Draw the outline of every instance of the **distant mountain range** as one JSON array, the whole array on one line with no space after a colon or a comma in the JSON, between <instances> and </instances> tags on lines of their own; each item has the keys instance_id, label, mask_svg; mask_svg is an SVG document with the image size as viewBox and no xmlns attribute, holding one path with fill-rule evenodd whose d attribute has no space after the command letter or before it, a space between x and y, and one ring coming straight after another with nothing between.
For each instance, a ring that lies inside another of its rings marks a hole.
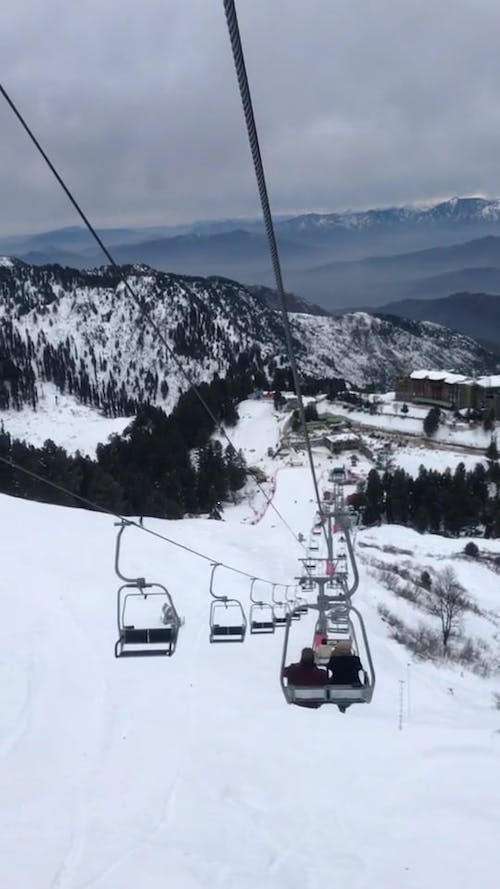
<instances>
[{"instance_id":1,"label":"distant mountain range","mask_svg":"<svg viewBox=\"0 0 500 889\"><path fill-rule=\"evenodd\" d=\"M500 291L500 236L490 236L450 246L432 248L420 251L384 256L372 256L360 260L335 262L308 270L303 276L304 283L308 275L313 277L316 288L321 290L318 301L327 308L372 306L382 302L386 303L405 298L430 299L445 296L457 290ZM299 284L296 288L300 294L304 291Z\"/></svg>"},{"instance_id":2,"label":"distant mountain range","mask_svg":"<svg viewBox=\"0 0 500 889\"><path fill-rule=\"evenodd\" d=\"M173 352L196 381L210 381L216 374L265 372L271 381L276 368L288 366L281 315L267 305L264 296L227 279L174 276L145 266L106 267L90 272L53 266L38 267L5 258L0 261L0 408L37 404L40 389L47 380L86 403L93 404L114 415L129 415L143 402L162 403L172 407L187 384L172 356ZM432 323L369 316L362 312L336 317L296 313L291 316L292 336L301 373L311 379L341 377L358 386L390 387L401 372L421 367L446 366L467 374L496 372L500 359L469 338ZM171 346L171 354L153 332L119 278L125 276Z\"/></svg>"},{"instance_id":3,"label":"distant mountain range","mask_svg":"<svg viewBox=\"0 0 500 889\"><path fill-rule=\"evenodd\" d=\"M280 248L285 285L305 301L317 303L328 311L363 306L375 306L402 299L443 297L456 290L500 292L500 201L480 198L456 198L424 208L400 207L353 212L319 214L313 213L275 219ZM272 287L274 283L265 234L260 219L229 219L197 222L190 225L100 229L101 235L119 263L146 263L157 269L179 274L224 276L250 284ZM0 253L17 256L30 264L56 263L78 268L100 267L104 260L83 228L73 227L22 237L0 238Z\"/></svg>"},{"instance_id":4,"label":"distant mountain range","mask_svg":"<svg viewBox=\"0 0 500 889\"><path fill-rule=\"evenodd\" d=\"M460 292L443 298L428 300L411 299L398 301L381 306L374 310L374 314L390 317L406 318L419 321L424 320L434 322L461 332L475 339L486 347L500 353L500 294Z\"/></svg>"}]
</instances>

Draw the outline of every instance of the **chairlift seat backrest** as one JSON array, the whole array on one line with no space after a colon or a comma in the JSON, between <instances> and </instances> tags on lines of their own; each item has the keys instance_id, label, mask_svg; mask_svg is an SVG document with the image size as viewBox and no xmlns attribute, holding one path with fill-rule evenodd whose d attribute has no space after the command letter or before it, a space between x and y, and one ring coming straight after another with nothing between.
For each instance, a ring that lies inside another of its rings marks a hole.
<instances>
[{"instance_id":1,"label":"chairlift seat backrest","mask_svg":"<svg viewBox=\"0 0 500 889\"><path fill-rule=\"evenodd\" d=\"M122 634L122 639L125 644L153 644L167 642L171 642L174 636L174 632L172 628L141 628L125 627Z\"/></svg>"},{"instance_id":2,"label":"chairlift seat backrest","mask_svg":"<svg viewBox=\"0 0 500 889\"><path fill-rule=\"evenodd\" d=\"M212 634L219 636L239 636L244 635L245 629L244 625L238 626L234 626L214 625L212 628Z\"/></svg>"},{"instance_id":3,"label":"chairlift seat backrest","mask_svg":"<svg viewBox=\"0 0 500 889\"><path fill-rule=\"evenodd\" d=\"M128 627L124 629L122 636L123 642L127 644L147 644L149 640L148 639L148 629L137 629Z\"/></svg>"},{"instance_id":4,"label":"chairlift seat backrest","mask_svg":"<svg viewBox=\"0 0 500 889\"><path fill-rule=\"evenodd\" d=\"M274 621L275 625L280 626L285 625L287 621L287 616L275 616Z\"/></svg>"}]
</instances>

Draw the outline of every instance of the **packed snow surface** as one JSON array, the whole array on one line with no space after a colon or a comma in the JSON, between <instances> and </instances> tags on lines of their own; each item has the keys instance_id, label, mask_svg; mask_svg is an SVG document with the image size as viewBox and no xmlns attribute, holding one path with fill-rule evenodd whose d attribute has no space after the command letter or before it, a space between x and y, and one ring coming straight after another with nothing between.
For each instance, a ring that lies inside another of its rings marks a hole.
<instances>
[{"instance_id":1,"label":"packed snow surface","mask_svg":"<svg viewBox=\"0 0 500 889\"><path fill-rule=\"evenodd\" d=\"M463 463L467 471L473 471L478 462L487 467L487 460L479 456L446 450L424 448L423 444L421 448L403 448L394 450L393 455L395 464L413 476L417 476L421 465L424 465L427 469L445 473L448 466L453 472L459 464Z\"/></svg>"},{"instance_id":2,"label":"packed snow surface","mask_svg":"<svg viewBox=\"0 0 500 889\"><path fill-rule=\"evenodd\" d=\"M4 430L14 437L40 448L48 438L71 454L79 450L81 454L94 457L97 445L106 442L112 434L121 434L132 421L133 417L108 418L97 409L83 404L71 395L61 394L53 384L45 383L40 388L40 398L36 411L26 405L19 411L12 409L0 412L0 417Z\"/></svg>"},{"instance_id":3,"label":"packed snow surface","mask_svg":"<svg viewBox=\"0 0 500 889\"><path fill-rule=\"evenodd\" d=\"M360 426L385 431L389 433L400 433L413 436L424 437L423 426L423 421L429 410L429 406L420 407L415 405L409 405L409 411L406 415L400 411L401 404L395 403L382 403L378 413L372 415L362 410L350 409L343 404L324 402L318 406L318 413L334 413L345 417L352 422ZM488 447L491 440L491 432L485 431L482 427L468 428L463 424L451 424L441 424L429 443L437 442L484 450Z\"/></svg>"},{"instance_id":4,"label":"packed snow surface","mask_svg":"<svg viewBox=\"0 0 500 889\"><path fill-rule=\"evenodd\" d=\"M355 599L365 618L378 677L372 705L353 707L343 716L334 707L313 711L287 706L279 688L282 636L248 637L243 645L208 644L209 563L133 528L124 534L123 571L167 584L185 621L174 658L115 659L117 579L112 571L116 528L108 516L0 497L4 625L0 677L0 852L3 885L9 889L215 889L312 889L322 885L361 889L444 889L497 889L500 864L499 817L500 716L492 700L499 683L453 667L411 662L408 652L389 639L376 607L390 596L370 573L369 555L388 545L403 549L423 564L452 565L479 605L491 611L489 643L499 616L498 576L484 566L458 557L464 544L391 526L359 532L361 585ZM290 582L297 572L298 545L270 508L256 524L246 523L244 506L226 509L226 520L145 521L146 526L210 556L272 581ZM282 466L276 474L274 502L295 531L309 532L314 516L311 481L305 466ZM241 597L248 611L249 580L219 569L217 592ZM312 639L314 619L311 614L292 627L291 659ZM268 415L262 410L262 446L273 444ZM318 452L316 457L321 478L331 464ZM255 431L245 444L260 458ZM479 542L494 553L498 542ZM258 584L264 598L270 586Z\"/></svg>"}]
</instances>

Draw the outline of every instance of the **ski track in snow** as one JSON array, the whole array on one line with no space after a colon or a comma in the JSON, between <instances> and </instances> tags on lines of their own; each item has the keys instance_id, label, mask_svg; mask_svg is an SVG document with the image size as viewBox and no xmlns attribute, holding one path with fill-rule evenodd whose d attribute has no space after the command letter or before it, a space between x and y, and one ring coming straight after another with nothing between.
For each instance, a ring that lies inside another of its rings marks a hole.
<instances>
[{"instance_id":1,"label":"ski track in snow","mask_svg":"<svg viewBox=\"0 0 500 889\"><path fill-rule=\"evenodd\" d=\"M114 527L109 517L0 497L4 531L0 554L4 569L9 633L0 682L1 719L0 842L4 886L12 889L165 889L307 889L340 883L349 889L444 889L496 888L500 857L497 833L500 810L496 777L500 760L499 718L491 700L499 681L482 679L455 666L413 662L406 651L389 639L376 607L382 601L408 620L422 617L379 585L368 572L370 555L392 561L395 553L383 553L388 543L410 553L415 564L452 565L486 613L499 621L498 576L484 565L457 558L463 543L389 526L359 532L361 582L356 601L365 616L378 676L373 703L341 715L336 710L304 711L285 705L278 682L282 636L248 637L243 645L208 645L208 565L136 531L128 530L124 544L124 571L165 581L185 619L174 658L114 660L116 579L113 573ZM146 521L148 526L252 573L292 581L302 552L272 510L266 509L257 525L244 524L252 510L245 503L227 509L223 523L197 519L176 522ZM250 410L238 437L265 471L273 469L276 479L274 502L295 530L307 534L316 510L307 466L293 467L266 457L274 434L270 405ZM309 616L293 627L292 658L310 641L315 618ZM248 582L224 571L219 588L248 601ZM398 731L400 679L411 683L411 714L405 697L403 731ZM495 623L483 618L479 630L489 645L499 647ZM320 450L314 451L320 484L330 465ZM481 548L498 553L497 541L479 541Z\"/></svg>"},{"instance_id":2,"label":"ski track in snow","mask_svg":"<svg viewBox=\"0 0 500 889\"><path fill-rule=\"evenodd\" d=\"M28 729L29 725L31 710L31 705L34 694L34 682L35 672L39 674L41 664L37 662L35 667L35 657L32 650L30 650L26 667L25 675L26 683L26 692L13 726L0 740L0 758L5 757L13 751Z\"/></svg>"}]
</instances>

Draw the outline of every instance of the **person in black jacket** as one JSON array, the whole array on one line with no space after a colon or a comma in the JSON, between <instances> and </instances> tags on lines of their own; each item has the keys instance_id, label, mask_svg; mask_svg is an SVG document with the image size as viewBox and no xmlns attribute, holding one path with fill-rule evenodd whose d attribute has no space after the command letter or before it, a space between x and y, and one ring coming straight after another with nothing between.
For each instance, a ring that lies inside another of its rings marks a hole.
<instances>
[{"instance_id":1,"label":"person in black jacket","mask_svg":"<svg viewBox=\"0 0 500 889\"><path fill-rule=\"evenodd\" d=\"M327 668L331 674L328 680L328 684L353 686L358 687L362 685L359 675L363 668L359 657L352 652L352 645L350 640L342 640L337 643L330 659L328 663Z\"/></svg>"}]
</instances>

